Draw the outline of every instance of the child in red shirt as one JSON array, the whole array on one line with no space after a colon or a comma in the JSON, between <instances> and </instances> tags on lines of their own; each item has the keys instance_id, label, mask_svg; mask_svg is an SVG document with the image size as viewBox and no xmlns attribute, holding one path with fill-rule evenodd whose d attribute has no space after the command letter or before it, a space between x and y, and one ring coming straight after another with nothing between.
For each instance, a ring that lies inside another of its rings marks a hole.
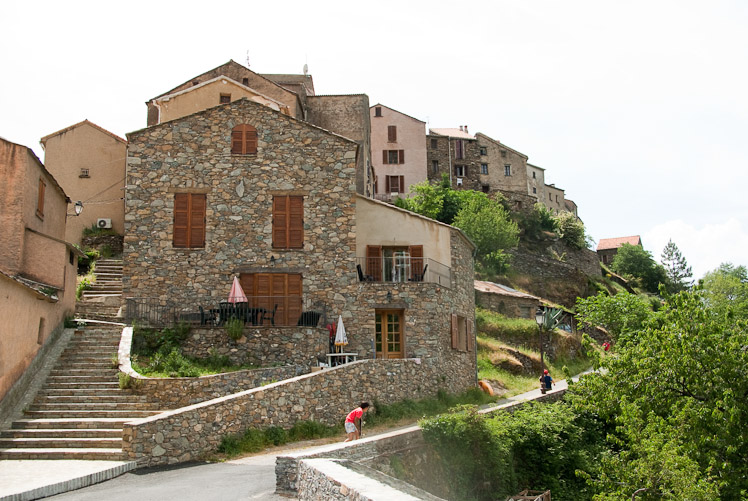
<instances>
[{"instance_id":1,"label":"child in red shirt","mask_svg":"<svg viewBox=\"0 0 748 501\"><path fill-rule=\"evenodd\" d=\"M360 406L350 412L347 416L344 424L347 435L345 442L355 440L360 438L361 427L360 423L364 412L368 411L370 404L367 402L362 402ZM357 419L359 422L358 426L355 424Z\"/></svg>"}]
</instances>

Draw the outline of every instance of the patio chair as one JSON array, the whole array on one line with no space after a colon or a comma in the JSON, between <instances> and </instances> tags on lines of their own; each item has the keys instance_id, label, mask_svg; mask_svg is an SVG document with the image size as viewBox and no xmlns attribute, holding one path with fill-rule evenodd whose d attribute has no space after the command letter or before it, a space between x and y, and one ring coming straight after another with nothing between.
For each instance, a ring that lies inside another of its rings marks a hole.
<instances>
[{"instance_id":1,"label":"patio chair","mask_svg":"<svg viewBox=\"0 0 748 501\"><path fill-rule=\"evenodd\" d=\"M365 281L372 282L374 281L374 277L370 275L365 275L360 264L357 264L357 269L359 280L359 281L363 282Z\"/></svg>"},{"instance_id":2,"label":"patio chair","mask_svg":"<svg viewBox=\"0 0 748 501\"><path fill-rule=\"evenodd\" d=\"M239 319L245 324L250 321L250 314L248 306L248 302L236 302L235 307L234 316Z\"/></svg>"},{"instance_id":3,"label":"patio chair","mask_svg":"<svg viewBox=\"0 0 748 501\"><path fill-rule=\"evenodd\" d=\"M318 324L322 314L319 312L312 311L302 312L297 323L297 326L305 326L316 327Z\"/></svg>"},{"instance_id":4,"label":"patio chair","mask_svg":"<svg viewBox=\"0 0 748 501\"><path fill-rule=\"evenodd\" d=\"M271 325L275 325L274 321L276 313L278 309L278 304L276 303L273 309L274 310L269 310L264 313L262 317L262 322L263 324L265 320L269 320L271 321Z\"/></svg>"},{"instance_id":5,"label":"patio chair","mask_svg":"<svg viewBox=\"0 0 748 501\"><path fill-rule=\"evenodd\" d=\"M428 264L426 264L423 268L422 273L420 274L414 274L413 277L408 281L419 282L425 281L424 280L428 266Z\"/></svg>"},{"instance_id":6,"label":"patio chair","mask_svg":"<svg viewBox=\"0 0 748 501\"><path fill-rule=\"evenodd\" d=\"M235 309L233 304L227 301L223 301L219 303L219 325L224 325L228 320L234 316Z\"/></svg>"},{"instance_id":7,"label":"patio chair","mask_svg":"<svg viewBox=\"0 0 748 501\"><path fill-rule=\"evenodd\" d=\"M199 306L200 318L200 325L215 325L216 321L216 315L212 312L206 312L202 306Z\"/></svg>"}]
</instances>

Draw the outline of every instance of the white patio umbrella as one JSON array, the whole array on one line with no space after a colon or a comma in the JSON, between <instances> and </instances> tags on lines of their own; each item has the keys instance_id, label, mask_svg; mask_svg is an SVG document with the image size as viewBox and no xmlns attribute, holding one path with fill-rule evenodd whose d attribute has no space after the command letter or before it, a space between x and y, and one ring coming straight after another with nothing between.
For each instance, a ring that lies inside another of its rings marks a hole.
<instances>
[{"instance_id":1,"label":"white patio umbrella","mask_svg":"<svg viewBox=\"0 0 748 501\"><path fill-rule=\"evenodd\" d=\"M228 300L231 303L243 302L247 302L248 300L243 290L239 281L238 277L235 276L232 285Z\"/></svg>"},{"instance_id":2,"label":"white patio umbrella","mask_svg":"<svg viewBox=\"0 0 748 501\"><path fill-rule=\"evenodd\" d=\"M338 323L337 324L336 335L334 343L336 347L339 351L342 350L342 346L344 346L348 344L347 336L343 322L342 315L339 315Z\"/></svg>"}]
</instances>

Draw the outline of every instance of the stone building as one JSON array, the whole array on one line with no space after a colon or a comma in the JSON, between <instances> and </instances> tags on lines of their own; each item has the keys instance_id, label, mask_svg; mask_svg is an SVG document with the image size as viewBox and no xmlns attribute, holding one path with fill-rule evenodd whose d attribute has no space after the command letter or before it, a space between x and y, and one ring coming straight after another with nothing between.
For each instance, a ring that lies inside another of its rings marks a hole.
<instances>
[{"instance_id":1,"label":"stone building","mask_svg":"<svg viewBox=\"0 0 748 501\"><path fill-rule=\"evenodd\" d=\"M538 297L518 291L505 285L490 282L475 280L474 284L476 296L476 304L484 308L501 314L511 318L521 318L534 319L536 310L541 306L541 301Z\"/></svg>"},{"instance_id":2,"label":"stone building","mask_svg":"<svg viewBox=\"0 0 748 501\"><path fill-rule=\"evenodd\" d=\"M124 233L124 191L126 148L125 140L89 121L85 120L64 129L46 136L40 140L45 152L45 164L50 173L55 177L73 202L81 201L84 207L79 216L68 218L64 240L80 245L83 230L92 226L110 228L120 235ZM69 214L74 212L72 203L68 208Z\"/></svg>"},{"instance_id":3,"label":"stone building","mask_svg":"<svg viewBox=\"0 0 748 501\"><path fill-rule=\"evenodd\" d=\"M417 119L381 104L376 104L370 108L372 156L372 163L375 174L375 198L386 201L391 201L398 197L408 196L410 186L427 180L427 164L425 122Z\"/></svg>"},{"instance_id":4,"label":"stone building","mask_svg":"<svg viewBox=\"0 0 748 501\"><path fill-rule=\"evenodd\" d=\"M602 263L608 265L612 262L619 248L624 244L628 244L643 247L640 236L636 235L637 236L620 237L604 239L600 239L596 250L599 258Z\"/></svg>"},{"instance_id":5,"label":"stone building","mask_svg":"<svg viewBox=\"0 0 748 501\"><path fill-rule=\"evenodd\" d=\"M475 384L474 297L472 289L473 245L459 230L358 194L356 165L361 151L359 143L247 99L241 99L128 134L127 184L123 289L126 297L153 298L186 309L214 310L227 299L233 277L239 277L252 308L271 316L273 325L261 325L270 344L285 332L295 332L310 314L324 312L329 322L342 315L350 341L346 349L363 358L421 358L421 369L444 383L437 385L456 392ZM312 353L290 363L308 363L325 353ZM277 350L297 348L277 343Z\"/></svg>"},{"instance_id":6,"label":"stone building","mask_svg":"<svg viewBox=\"0 0 748 501\"><path fill-rule=\"evenodd\" d=\"M480 156L480 169L474 175L480 183L482 191L487 192L501 191L502 192L527 193L528 182L527 177L527 156L482 133L475 133L478 141Z\"/></svg>"},{"instance_id":7,"label":"stone building","mask_svg":"<svg viewBox=\"0 0 748 501\"><path fill-rule=\"evenodd\" d=\"M542 202L550 209L556 213L567 210L565 205L564 190L555 186L555 184L545 184L545 196Z\"/></svg>"},{"instance_id":8,"label":"stone building","mask_svg":"<svg viewBox=\"0 0 748 501\"><path fill-rule=\"evenodd\" d=\"M461 126L457 128L431 128L427 137L427 172L429 180L439 182L444 174L448 174L452 187L456 189L470 189L482 192L483 188L478 175L481 161L480 148L475 136L468 133L467 126Z\"/></svg>"},{"instance_id":9,"label":"stone building","mask_svg":"<svg viewBox=\"0 0 748 501\"><path fill-rule=\"evenodd\" d=\"M539 201L544 201L546 197L545 190L545 169L529 163L527 163L527 178L528 186L527 193L534 197Z\"/></svg>"},{"instance_id":10,"label":"stone building","mask_svg":"<svg viewBox=\"0 0 748 501\"><path fill-rule=\"evenodd\" d=\"M0 303L2 322L0 341L0 401L25 372L48 342L61 333L64 318L73 313L75 302L77 259L81 252L64 240L69 199L55 179L30 149L0 138L0 207Z\"/></svg>"}]
</instances>

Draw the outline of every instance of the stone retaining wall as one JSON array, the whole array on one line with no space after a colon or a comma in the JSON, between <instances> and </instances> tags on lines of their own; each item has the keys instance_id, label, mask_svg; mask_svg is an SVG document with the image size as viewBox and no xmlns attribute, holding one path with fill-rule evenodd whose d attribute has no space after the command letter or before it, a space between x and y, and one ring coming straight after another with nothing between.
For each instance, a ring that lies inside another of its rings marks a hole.
<instances>
[{"instance_id":1,"label":"stone retaining wall","mask_svg":"<svg viewBox=\"0 0 748 501\"><path fill-rule=\"evenodd\" d=\"M435 395L439 387L434 383L442 373L441 367L432 360L408 359L390 360L364 360L278 382L126 423L123 432L123 449L129 460L136 460L142 466L164 465L193 460L206 453L215 451L224 435L242 432L248 428L264 428L275 426L289 428L298 421L313 420L330 425L340 423L347 412L362 400L391 403L418 395L423 397Z\"/></svg>"},{"instance_id":2,"label":"stone retaining wall","mask_svg":"<svg viewBox=\"0 0 748 501\"><path fill-rule=\"evenodd\" d=\"M318 357L328 352L329 335L327 329L295 326L293 327L267 327L257 328L245 327L242 338L235 341L228 336L226 329L221 327L209 328L192 328L189 337L182 345L183 354L195 357L207 357L213 351L220 355L228 356L233 364L251 364L261 366L276 364L287 365L291 360L295 365L316 366Z\"/></svg>"}]
</instances>

